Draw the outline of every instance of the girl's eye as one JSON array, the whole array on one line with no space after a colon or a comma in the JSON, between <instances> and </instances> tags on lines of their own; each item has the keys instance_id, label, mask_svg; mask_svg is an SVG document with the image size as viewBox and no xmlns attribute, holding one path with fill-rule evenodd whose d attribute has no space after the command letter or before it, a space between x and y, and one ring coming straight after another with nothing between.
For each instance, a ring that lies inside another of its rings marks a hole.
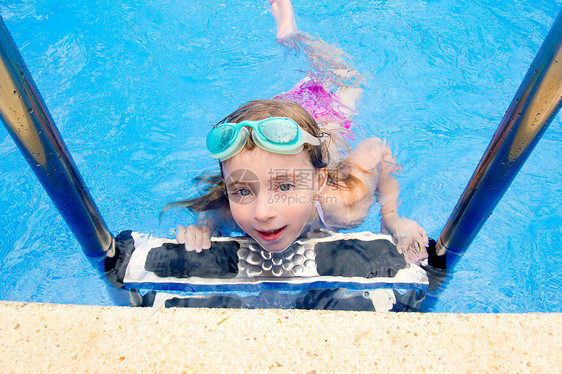
<instances>
[{"instance_id":1,"label":"girl's eye","mask_svg":"<svg viewBox=\"0 0 562 374\"><path fill-rule=\"evenodd\" d=\"M243 188L238 190L235 192L242 196L246 196L250 195L251 191L249 189L245 189Z\"/></svg>"},{"instance_id":2,"label":"girl's eye","mask_svg":"<svg viewBox=\"0 0 562 374\"><path fill-rule=\"evenodd\" d=\"M280 189L278 190L285 192L290 190L292 186L290 183L282 183L284 184L280 184L278 188Z\"/></svg>"}]
</instances>

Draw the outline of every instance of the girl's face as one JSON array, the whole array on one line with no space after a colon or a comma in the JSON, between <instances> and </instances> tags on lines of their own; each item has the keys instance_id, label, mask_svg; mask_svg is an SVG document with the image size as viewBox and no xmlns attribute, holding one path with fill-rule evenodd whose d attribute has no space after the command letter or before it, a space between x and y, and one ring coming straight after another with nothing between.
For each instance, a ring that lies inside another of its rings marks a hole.
<instances>
[{"instance_id":1,"label":"girl's face","mask_svg":"<svg viewBox=\"0 0 562 374\"><path fill-rule=\"evenodd\" d=\"M234 219L241 228L265 249L271 252L281 252L290 246L301 234L307 223L315 214L315 200L326 190L326 169L315 170L310 162L308 153L304 151L294 155L283 155L269 152L256 147L251 150L244 150L222 164L223 172L232 214Z\"/></svg>"}]
</instances>

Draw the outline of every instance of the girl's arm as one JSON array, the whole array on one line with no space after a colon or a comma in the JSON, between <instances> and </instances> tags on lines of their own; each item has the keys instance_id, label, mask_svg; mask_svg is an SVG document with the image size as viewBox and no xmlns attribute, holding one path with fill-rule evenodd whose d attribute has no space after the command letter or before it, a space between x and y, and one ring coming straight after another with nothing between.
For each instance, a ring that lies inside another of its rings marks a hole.
<instances>
[{"instance_id":1,"label":"girl's arm","mask_svg":"<svg viewBox=\"0 0 562 374\"><path fill-rule=\"evenodd\" d=\"M426 249L428 245L428 238L424 229L420 227L418 223L412 220L405 218L400 218L397 211L399 203L398 197L399 191L399 185L395 178L390 174L381 176L376 192L377 199L381 205L381 232L386 232L391 234L396 244L398 252L404 255L407 263L416 263L428 257Z\"/></svg>"},{"instance_id":2,"label":"girl's arm","mask_svg":"<svg viewBox=\"0 0 562 374\"><path fill-rule=\"evenodd\" d=\"M404 255L407 263L416 263L427 257L426 247L428 243L428 239L424 230L414 221L399 217L397 209L399 204L399 184L391 173L397 170L397 165L393 156L385 141L374 137L362 141L350 154L350 173L364 184L351 190L339 189L329 189L326 201L330 198L338 204L323 204L326 213L330 213L331 220L327 220L328 225L333 224L337 227L352 227L360 224L367 215L375 197L381 206L381 231L391 234L396 244L398 252Z\"/></svg>"},{"instance_id":3,"label":"girl's arm","mask_svg":"<svg viewBox=\"0 0 562 374\"><path fill-rule=\"evenodd\" d=\"M329 227L338 228L351 228L359 226L368 214L373 203L378 177L377 167L381 162L384 152L387 148L385 142L377 138L368 138L360 143L350 154L349 163L347 173L356 178L359 183L349 186L349 188L343 187L329 186L322 199L322 206L326 218L326 222Z\"/></svg>"},{"instance_id":4,"label":"girl's arm","mask_svg":"<svg viewBox=\"0 0 562 374\"><path fill-rule=\"evenodd\" d=\"M385 148L382 153L380 171L380 176L376 187L375 194L377 200L381 206L381 232L390 233L395 241L398 252L404 255L407 263L416 263L428 257L426 249L428 245L428 238L424 229L420 227L418 223L412 220L405 218L400 218L397 211L399 203L399 183L390 172L395 170L395 161L389 149L385 143Z\"/></svg>"}]
</instances>

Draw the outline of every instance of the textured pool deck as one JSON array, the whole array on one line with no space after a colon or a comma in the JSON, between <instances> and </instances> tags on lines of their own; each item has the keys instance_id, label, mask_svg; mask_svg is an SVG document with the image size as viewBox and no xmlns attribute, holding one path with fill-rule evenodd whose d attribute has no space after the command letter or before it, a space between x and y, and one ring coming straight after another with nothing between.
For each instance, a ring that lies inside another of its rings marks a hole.
<instances>
[{"instance_id":1,"label":"textured pool deck","mask_svg":"<svg viewBox=\"0 0 562 374\"><path fill-rule=\"evenodd\" d=\"M129 372L196 373L245 372L314 373L334 372L343 373L370 372L516 372L549 373L562 371L561 338L562 314L417 314L281 310L159 309L0 302L0 373Z\"/></svg>"}]
</instances>

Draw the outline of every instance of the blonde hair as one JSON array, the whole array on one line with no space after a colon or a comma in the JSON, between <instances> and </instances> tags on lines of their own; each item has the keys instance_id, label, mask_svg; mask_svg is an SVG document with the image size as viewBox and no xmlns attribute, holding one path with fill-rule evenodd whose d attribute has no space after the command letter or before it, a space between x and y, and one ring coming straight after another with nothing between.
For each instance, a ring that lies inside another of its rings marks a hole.
<instances>
[{"instance_id":1,"label":"blonde hair","mask_svg":"<svg viewBox=\"0 0 562 374\"><path fill-rule=\"evenodd\" d=\"M328 185L333 187L346 189L352 192L358 187L362 192L366 191L366 186L360 180L349 173L349 157L341 161L330 164L330 142L342 143L333 139L336 133L321 129L316 121L305 109L295 102L278 99L268 99L266 100L256 100L245 103L235 111L219 122L215 127L224 123L238 123L245 120L256 121L271 117L283 117L290 118L297 122L301 128L314 136L323 140L320 146L315 146L305 143L304 149L309 155L312 166L317 170L331 166L327 171L328 177ZM173 202L166 205L163 211L175 207L186 208L192 212L197 213L229 208L229 202L226 192L226 188L222 176L222 166L221 172L214 174L202 174L194 179L200 196L190 199ZM251 151L256 145L249 135L244 148ZM347 151L349 155L349 147L346 142Z\"/></svg>"}]
</instances>

